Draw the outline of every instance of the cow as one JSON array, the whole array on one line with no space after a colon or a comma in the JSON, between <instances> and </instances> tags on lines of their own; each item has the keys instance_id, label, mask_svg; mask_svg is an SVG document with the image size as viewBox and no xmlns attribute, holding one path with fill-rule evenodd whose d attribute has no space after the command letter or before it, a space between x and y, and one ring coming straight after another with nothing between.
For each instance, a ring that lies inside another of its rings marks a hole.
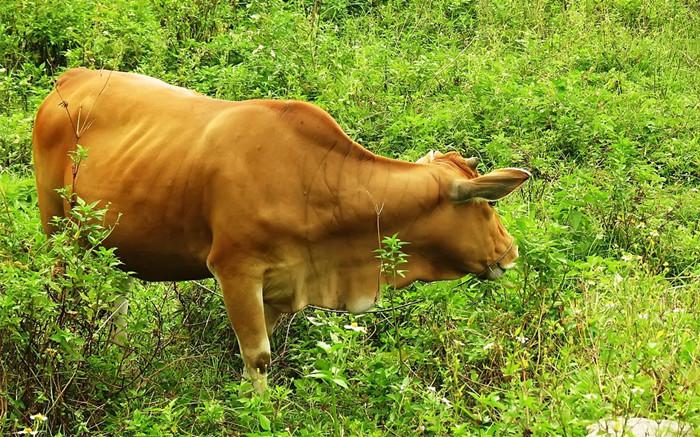
<instances>
[{"instance_id":1,"label":"cow","mask_svg":"<svg viewBox=\"0 0 700 437\"><path fill-rule=\"evenodd\" d=\"M269 338L280 316L312 305L361 313L373 306L379 297L380 283L400 288L417 281L449 280L472 274L484 279L496 279L515 264L519 250L489 202L505 197L531 176L525 169L504 168L479 176L476 158L465 159L455 152L432 152L414 163L377 156L349 138L330 115L313 104L297 101L269 100L226 101L212 98L139 74L78 68L64 72L37 111L33 133L33 153L41 221L47 234L55 232L53 217L69 216L71 204L56 191L68 185L82 199L108 205L107 224L116 226L104 244L114 248L125 269L146 281L180 281L214 277L220 285L229 319L236 334L244 364L244 372L258 392L264 391L271 358ZM379 236L396 234L409 243L405 277L390 277L382 272L376 253ZM78 164L71 158L78 144L88 153Z\"/></svg>"}]
</instances>

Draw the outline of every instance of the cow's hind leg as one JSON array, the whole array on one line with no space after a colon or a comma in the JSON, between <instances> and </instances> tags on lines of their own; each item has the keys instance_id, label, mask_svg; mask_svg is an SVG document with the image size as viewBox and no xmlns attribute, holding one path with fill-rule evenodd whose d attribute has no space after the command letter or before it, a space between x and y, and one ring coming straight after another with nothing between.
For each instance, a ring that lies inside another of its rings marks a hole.
<instances>
[{"instance_id":1,"label":"cow's hind leg","mask_svg":"<svg viewBox=\"0 0 700 437\"><path fill-rule=\"evenodd\" d=\"M266 329L268 337L271 340L275 328L282 314L281 312L270 306L264 303L264 310L266 325Z\"/></svg>"},{"instance_id":2,"label":"cow's hind leg","mask_svg":"<svg viewBox=\"0 0 700 437\"><path fill-rule=\"evenodd\" d=\"M259 393L264 392L267 384L267 373L271 360L271 353L264 307L262 296L262 281L248 277L228 274L217 274L216 276L221 286L228 316L237 337L244 364L244 377L250 379L255 390Z\"/></svg>"}]
</instances>

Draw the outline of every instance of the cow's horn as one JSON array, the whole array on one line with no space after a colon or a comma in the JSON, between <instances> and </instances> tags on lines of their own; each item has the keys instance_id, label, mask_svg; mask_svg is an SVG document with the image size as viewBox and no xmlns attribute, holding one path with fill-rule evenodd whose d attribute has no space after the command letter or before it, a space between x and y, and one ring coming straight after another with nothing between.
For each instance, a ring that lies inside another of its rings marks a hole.
<instances>
[{"instance_id":1,"label":"cow's horn","mask_svg":"<svg viewBox=\"0 0 700 437\"><path fill-rule=\"evenodd\" d=\"M467 166L473 170L476 170L476 168L479 162L479 158L477 157L471 157L465 159Z\"/></svg>"}]
</instances>

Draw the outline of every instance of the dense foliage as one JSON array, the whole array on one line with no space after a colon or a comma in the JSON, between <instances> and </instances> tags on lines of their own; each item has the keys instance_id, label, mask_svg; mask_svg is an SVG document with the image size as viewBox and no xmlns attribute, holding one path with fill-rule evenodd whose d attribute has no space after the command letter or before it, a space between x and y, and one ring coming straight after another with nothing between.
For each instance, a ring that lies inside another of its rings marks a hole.
<instances>
[{"instance_id":1,"label":"dense foliage","mask_svg":"<svg viewBox=\"0 0 700 437\"><path fill-rule=\"evenodd\" d=\"M170 434L333 435L583 435L586 425L609 415L680 419L700 428L700 144L700 9L695 1L629 0L582 1L376 0L225 1L221 0L3 0L0 13L0 435L33 427L49 434L164 435ZM307 310L284 320L274 339L272 389L265 397L239 397L241 362L215 283L149 284L127 280L112 252L97 245L109 230L99 227L100 210L81 203L50 240L41 233L31 172L31 131L34 112L60 72L73 65L140 72L223 99L292 98L314 102L329 111L355 140L377 153L412 161L432 148L481 157L483 171L499 166L528 167L536 177L522 190L497 206L520 245L520 267L495 284L469 279L418 286L388 294L396 304L425 299L400 311L351 317ZM130 297L126 346L111 342L113 305L124 292Z\"/></svg>"}]
</instances>

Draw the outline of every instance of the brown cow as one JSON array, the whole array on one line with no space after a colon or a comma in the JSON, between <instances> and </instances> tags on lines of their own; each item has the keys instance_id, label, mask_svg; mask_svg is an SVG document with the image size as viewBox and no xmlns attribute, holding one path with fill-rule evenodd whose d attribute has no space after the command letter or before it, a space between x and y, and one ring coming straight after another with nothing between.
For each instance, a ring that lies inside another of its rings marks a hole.
<instances>
[{"instance_id":1,"label":"brown cow","mask_svg":"<svg viewBox=\"0 0 700 437\"><path fill-rule=\"evenodd\" d=\"M62 75L38 111L32 138L42 224L48 233L52 232L51 217L66 215L70 207L55 191L74 182L74 192L87 201L99 200L109 204L111 223L122 214L106 245L115 246L125 268L148 281L173 281L215 277L221 286L230 321L237 336L246 370L257 390L264 389L270 358L269 336L281 314L295 312L310 304L356 312L368 310L378 298L380 267L374 252L378 246L378 235L399 234L410 254L406 276L396 284L400 288L417 280L432 281L459 278L471 272L489 280L499 277L517 259L517 247L486 200L498 200L513 191L529 177L528 171L507 168L478 176L474 159L465 159L454 153L432 153L413 164L377 156L351 140L328 114L312 104L294 101L255 100L235 102L214 99L138 74L73 69ZM70 154L78 143L87 149L87 157L74 176Z\"/></svg>"}]
</instances>

